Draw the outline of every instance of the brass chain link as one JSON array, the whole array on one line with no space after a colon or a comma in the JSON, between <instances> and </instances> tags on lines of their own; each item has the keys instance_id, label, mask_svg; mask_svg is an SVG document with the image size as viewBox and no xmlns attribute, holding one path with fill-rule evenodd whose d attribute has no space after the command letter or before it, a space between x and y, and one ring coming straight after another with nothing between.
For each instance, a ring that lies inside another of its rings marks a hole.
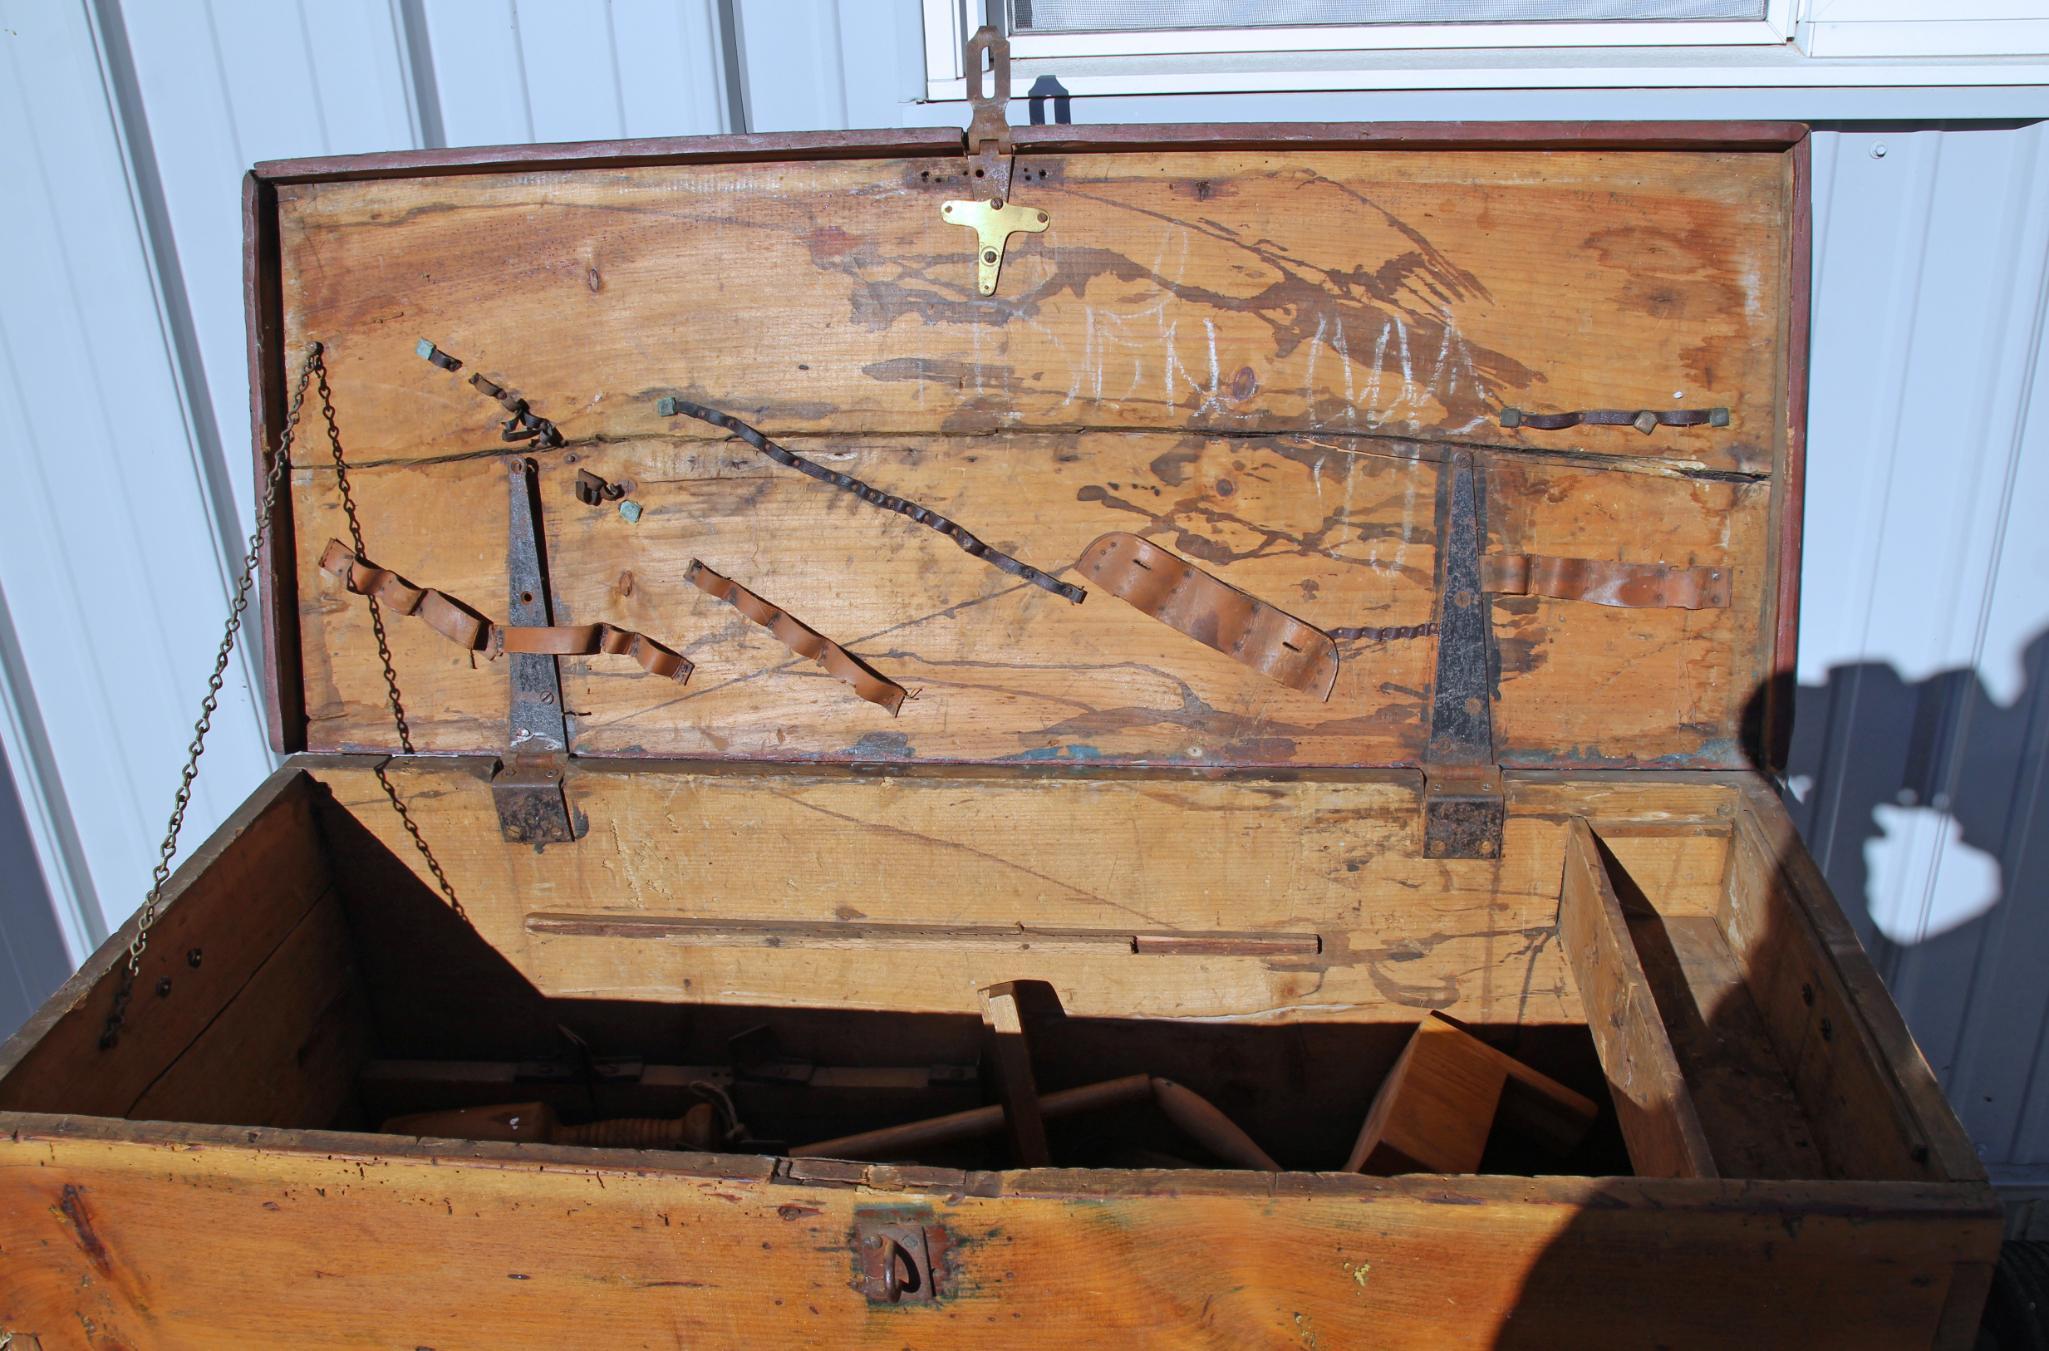
<instances>
[{"instance_id":1,"label":"brass chain link","mask_svg":"<svg viewBox=\"0 0 2049 1351\"><path fill-rule=\"evenodd\" d=\"M237 638L250 600L263 543L268 538L280 486L284 482L307 390L316 378L348 523L359 557L363 554L363 537L346 476L343 450L323 359L323 344L311 344L288 407L277 450L262 484L253 532L248 539L222 639L185 762L164 837L110 1013L99 1043L103 1050L116 1044L169 877L201 758ZM447 901L459 916L467 919L451 885L388 776L386 760L373 771ZM414 751L381 618L375 598L369 598L372 619L401 748L409 755Z\"/></svg>"}]
</instances>

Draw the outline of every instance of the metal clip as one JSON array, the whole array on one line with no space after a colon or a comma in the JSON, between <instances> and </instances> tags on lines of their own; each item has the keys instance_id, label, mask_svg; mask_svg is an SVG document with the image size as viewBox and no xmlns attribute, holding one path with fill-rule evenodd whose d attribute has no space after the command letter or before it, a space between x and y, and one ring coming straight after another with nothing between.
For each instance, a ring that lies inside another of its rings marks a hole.
<instances>
[{"instance_id":1,"label":"metal clip","mask_svg":"<svg viewBox=\"0 0 2049 1351\"><path fill-rule=\"evenodd\" d=\"M941 204L942 220L976 231L977 290L984 297L995 293L1008 238L1015 233L1042 233L1051 221L1044 209L1019 207L1009 200L1013 169L1012 142L1005 112L1011 91L1008 42L996 28L984 26L965 45L966 92L973 111L965 142L967 178L979 194L976 199L954 199ZM991 65L992 93L984 95L982 61L986 53Z\"/></svg>"},{"instance_id":2,"label":"metal clip","mask_svg":"<svg viewBox=\"0 0 2049 1351\"><path fill-rule=\"evenodd\" d=\"M988 202L961 200L950 200L942 204L942 216L947 222L974 229L977 234L977 290L986 297L995 293L1008 237L1017 232L1042 233L1049 225L1049 215L1043 210L1022 208L997 198Z\"/></svg>"},{"instance_id":3,"label":"metal clip","mask_svg":"<svg viewBox=\"0 0 2049 1351\"><path fill-rule=\"evenodd\" d=\"M938 1302L930 1231L924 1225L902 1222L902 1216L896 1212L856 1211L854 1233L858 1270L857 1286L872 1303L905 1304L929 1304Z\"/></svg>"},{"instance_id":4,"label":"metal clip","mask_svg":"<svg viewBox=\"0 0 2049 1351\"><path fill-rule=\"evenodd\" d=\"M1007 120L1007 104L1011 96L1010 55L1007 39L995 26L983 25L965 45L966 95L973 111L966 137L969 177L985 182L989 196L1001 202L1009 198L1012 142ZM982 63L985 53L990 61L992 92L984 96Z\"/></svg>"}]
</instances>

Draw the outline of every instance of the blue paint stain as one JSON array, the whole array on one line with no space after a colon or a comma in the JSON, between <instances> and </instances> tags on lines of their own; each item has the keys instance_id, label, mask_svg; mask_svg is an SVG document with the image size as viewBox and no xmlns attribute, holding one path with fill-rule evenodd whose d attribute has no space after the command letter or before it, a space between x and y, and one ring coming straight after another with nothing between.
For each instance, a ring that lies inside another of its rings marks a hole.
<instances>
[{"instance_id":1,"label":"blue paint stain","mask_svg":"<svg viewBox=\"0 0 2049 1351\"><path fill-rule=\"evenodd\" d=\"M863 735L846 753L856 759L879 759L906 760L914 757L915 753L905 732L871 732Z\"/></svg>"},{"instance_id":2,"label":"blue paint stain","mask_svg":"<svg viewBox=\"0 0 2049 1351\"><path fill-rule=\"evenodd\" d=\"M1072 744L1063 746L1036 748L1012 754L1003 758L1008 761L1043 762L1066 761L1096 761L1104 758L1101 752L1095 747L1083 744Z\"/></svg>"}]
</instances>

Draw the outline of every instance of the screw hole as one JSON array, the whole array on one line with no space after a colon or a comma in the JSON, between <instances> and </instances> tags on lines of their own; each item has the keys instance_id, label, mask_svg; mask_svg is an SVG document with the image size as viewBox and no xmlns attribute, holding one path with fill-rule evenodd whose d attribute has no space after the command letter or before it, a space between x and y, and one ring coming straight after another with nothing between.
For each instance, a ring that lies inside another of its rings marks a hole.
<instances>
[{"instance_id":1,"label":"screw hole","mask_svg":"<svg viewBox=\"0 0 2049 1351\"><path fill-rule=\"evenodd\" d=\"M534 597L530 591L522 591L520 597L522 604L532 604Z\"/></svg>"},{"instance_id":2,"label":"screw hole","mask_svg":"<svg viewBox=\"0 0 2049 1351\"><path fill-rule=\"evenodd\" d=\"M980 178L985 177L985 170L978 168L975 171L975 177Z\"/></svg>"}]
</instances>

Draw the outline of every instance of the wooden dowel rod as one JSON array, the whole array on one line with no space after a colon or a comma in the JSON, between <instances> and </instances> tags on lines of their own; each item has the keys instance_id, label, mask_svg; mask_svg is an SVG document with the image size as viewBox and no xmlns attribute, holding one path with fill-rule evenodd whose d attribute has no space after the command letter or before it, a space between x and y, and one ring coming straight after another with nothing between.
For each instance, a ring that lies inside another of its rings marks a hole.
<instances>
[{"instance_id":1,"label":"wooden dowel rod","mask_svg":"<svg viewBox=\"0 0 2049 1351\"><path fill-rule=\"evenodd\" d=\"M829 1157L855 1159L877 1156L891 1157L984 1137L1004 1129L1004 1114L1001 1105L992 1105L833 1139L792 1149L789 1157ZM1153 1096L1151 1076L1140 1074L1046 1094L1039 1098L1041 1116L1050 1119L1141 1101Z\"/></svg>"}]
</instances>

